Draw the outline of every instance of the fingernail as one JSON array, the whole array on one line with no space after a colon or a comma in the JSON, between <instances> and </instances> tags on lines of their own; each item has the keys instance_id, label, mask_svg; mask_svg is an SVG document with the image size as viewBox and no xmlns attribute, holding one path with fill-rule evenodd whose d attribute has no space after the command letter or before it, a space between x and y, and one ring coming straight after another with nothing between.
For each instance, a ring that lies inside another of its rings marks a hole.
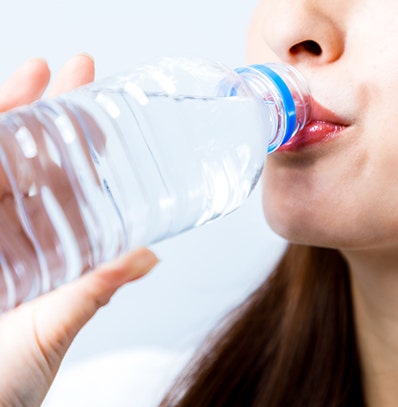
<instances>
[{"instance_id":1,"label":"fingernail","mask_svg":"<svg viewBox=\"0 0 398 407\"><path fill-rule=\"evenodd\" d=\"M139 263L143 268L152 267L157 264L159 260L155 254L150 250L145 248L138 248L135 253L138 257L139 259Z\"/></svg>"},{"instance_id":2,"label":"fingernail","mask_svg":"<svg viewBox=\"0 0 398 407\"><path fill-rule=\"evenodd\" d=\"M127 255L129 259L125 259L128 261L131 277L140 277L144 275L156 265L159 261L156 255L150 250L146 248L140 248Z\"/></svg>"},{"instance_id":3,"label":"fingernail","mask_svg":"<svg viewBox=\"0 0 398 407\"><path fill-rule=\"evenodd\" d=\"M79 52L79 53L75 55L78 57L80 56L89 58L90 60L94 62L94 57L90 54L86 52Z\"/></svg>"}]
</instances>

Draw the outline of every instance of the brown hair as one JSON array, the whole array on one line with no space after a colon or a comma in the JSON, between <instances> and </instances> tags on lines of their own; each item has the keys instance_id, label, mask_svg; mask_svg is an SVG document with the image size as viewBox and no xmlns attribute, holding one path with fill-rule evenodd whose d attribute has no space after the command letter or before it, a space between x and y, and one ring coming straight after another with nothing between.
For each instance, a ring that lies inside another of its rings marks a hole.
<instances>
[{"instance_id":1,"label":"brown hair","mask_svg":"<svg viewBox=\"0 0 398 407\"><path fill-rule=\"evenodd\" d=\"M290 245L272 274L240 307L233 312L228 320L205 345L162 402L161 407L187 407L256 406L277 407L284 406L307 407L342 406L364 406L359 360L356 343L348 266L338 251L329 249Z\"/></svg>"}]
</instances>

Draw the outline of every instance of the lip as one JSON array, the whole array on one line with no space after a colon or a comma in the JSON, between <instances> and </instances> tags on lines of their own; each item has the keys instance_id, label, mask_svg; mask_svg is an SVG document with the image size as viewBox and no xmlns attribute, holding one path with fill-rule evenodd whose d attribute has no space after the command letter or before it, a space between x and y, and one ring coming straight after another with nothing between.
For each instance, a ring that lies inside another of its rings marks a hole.
<instances>
[{"instance_id":1,"label":"lip","mask_svg":"<svg viewBox=\"0 0 398 407\"><path fill-rule=\"evenodd\" d=\"M349 125L348 121L344 118L338 116L330 110L327 109L317 102L313 100L312 109L312 115L311 120L308 124L286 143L280 147L277 151L285 152L292 151L298 151L310 146L317 144L322 144L331 141L341 134Z\"/></svg>"}]
</instances>

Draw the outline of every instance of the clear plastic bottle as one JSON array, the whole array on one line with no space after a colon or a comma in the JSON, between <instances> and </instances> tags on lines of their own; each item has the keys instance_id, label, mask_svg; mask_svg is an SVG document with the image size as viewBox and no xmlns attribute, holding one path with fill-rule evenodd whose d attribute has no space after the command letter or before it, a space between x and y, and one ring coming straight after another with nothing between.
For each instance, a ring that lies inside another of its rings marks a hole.
<instances>
[{"instance_id":1,"label":"clear plastic bottle","mask_svg":"<svg viewBox=\"0 0 398 407\"><path fill-rule=\"evenodd\" d=\"M266 155L295 134L310 118L311 103L308 90L301 76L288 65L255 65L233 70L219 63L181 58L166 59L155 64L142 66L127 74L112 77L77 89L69 93L3 114L0 118L0 309L5 310L50 290L131 248L156 242L222 216L236 209L249 196L261 174Z\"/></svg>"}]
</instances>

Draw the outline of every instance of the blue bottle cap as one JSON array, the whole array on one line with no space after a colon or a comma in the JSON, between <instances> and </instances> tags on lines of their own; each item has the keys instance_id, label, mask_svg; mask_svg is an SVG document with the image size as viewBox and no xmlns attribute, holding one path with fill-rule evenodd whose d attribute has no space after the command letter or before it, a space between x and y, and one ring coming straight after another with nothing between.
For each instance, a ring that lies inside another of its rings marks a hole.
<instances>
[{"instance_id":1,"label":"blue bottle cap","mask_svg":"<svg viewBox=\"0 0 398 407\"><path fill-rule=\"evenodd\" d=\"M282 145L289 141L293 134L295 129L296 125L297 116L295 103L291 92L286 84L279 74L278 74L272 69L264 65L258 64L250 65L250 67L245 67L236 69L236 72L240 74L241 73L248 72L250 68L256 70L267 77L272 81L279 91L282 103L284 110L286 122L286 131L284 137L282 141Z\"/></svg>"}]
</instances>

